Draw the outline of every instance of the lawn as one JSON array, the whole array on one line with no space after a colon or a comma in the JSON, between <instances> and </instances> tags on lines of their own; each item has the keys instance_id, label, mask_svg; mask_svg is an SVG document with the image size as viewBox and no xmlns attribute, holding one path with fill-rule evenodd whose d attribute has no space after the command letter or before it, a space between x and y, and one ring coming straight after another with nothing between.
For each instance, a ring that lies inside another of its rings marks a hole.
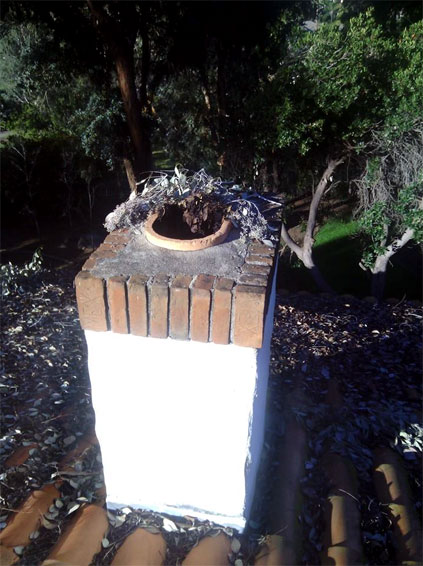
<instances>
[{"instance_id":1,"label":"lawn","mask_svg":"<svg viewBox=\"0 0 423 566\"><path fill-rule=\"evenodd\" d=\"M363 297L370 294L370 276L359 267L359 263L361 256L361 244L357 231L357 222L351 219L331 218L318 231L314 248L314 255L316 263L327 280L336 292L353 294L358 297ZM422 257L421 248L415 244L408 246L396 254L393 258L387 274L386 297L396 297L400 299L405 295L410 299L421 299L422 293ZM285 252L280 263L278 278L278 287L293 290L305 290L314 292L318 290L308 270L302 266L298 260Z\"/></svg>"}]
</instances>

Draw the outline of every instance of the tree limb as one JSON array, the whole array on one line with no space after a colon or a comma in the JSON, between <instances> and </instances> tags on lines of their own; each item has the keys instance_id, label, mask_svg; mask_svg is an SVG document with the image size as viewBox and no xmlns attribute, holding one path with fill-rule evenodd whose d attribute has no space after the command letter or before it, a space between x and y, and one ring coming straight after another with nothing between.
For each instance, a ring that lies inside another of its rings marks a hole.
<instances>
[{"instance_id":1,"label":"tree limb","mask_svg":"<svg viewBox=\"0 0 423 566\"><path fill-rule=\"evenodd\" d=\"M313 245L314 241L313 238L316 222L318 208L322 197L331 176L334 171L344 160L343 157L337 160L330 160L328 165L321 178L313 196L312 202L311 202L306 231L304 242Z\"/></svg>"},{"instance_id":2,"label":"tree limb","mask_svg":"<svg viewBox=\"0 0 423 566\"><path fill-rule=\"evenodd\" d=\"M333 289L328 285L320 271L314 262L312 251L314 241L313 237L316 223L317 213L319 205L332 174L336 168L344 161L344 157L337 159L331 159L318 184L311 201L308 219L306 232L302 246L300 246L292 239L287 230L285 223L282 223L281 232L281 236L287 245L297 256L303 263L306 268L309 269L318 287L324 291L333 292Z\"/></svg>"},{"instance_id":3,"label":"tree limb","mask_svg":"<svg viewBox=\"0 0 423 566\"><path fill-rule=\"evenodd\" d=\"M289 234L287 229L285 223L282 223L281 233L282 237L286 244L297 256L301 261L302 259L303 251L301 247L293 240Z\"/></svg>"}]
</instances>

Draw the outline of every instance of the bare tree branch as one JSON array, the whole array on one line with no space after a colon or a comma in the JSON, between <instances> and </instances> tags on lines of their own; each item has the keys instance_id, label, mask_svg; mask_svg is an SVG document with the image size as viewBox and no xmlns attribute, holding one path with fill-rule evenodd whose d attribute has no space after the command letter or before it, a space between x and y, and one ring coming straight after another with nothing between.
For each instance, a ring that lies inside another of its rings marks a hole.
<instances>
[{"instance_id":1,"label":"bare tree branch","mask_svg":"<svg viewBox=\"0 0 423 566\"><path fill-rule=\"evenodd\" d=\"M302 246L298 245L291 237L288 232L286 225L282 223L281 235L288 247L292 250L308 269L310 269L313 277L319 288L325 291L333 292L332 288L327 284L315 263L313 257L312 250L314 242L314 233L316 225L317 214L320 203L323 196L327 190L328 185L332 180L332 175L336 168L345 161L343 156L339 159L330 159L328 164L323 174L313 195L310 207L307 224L306 232Z\"/></svg>"}]
</instances>

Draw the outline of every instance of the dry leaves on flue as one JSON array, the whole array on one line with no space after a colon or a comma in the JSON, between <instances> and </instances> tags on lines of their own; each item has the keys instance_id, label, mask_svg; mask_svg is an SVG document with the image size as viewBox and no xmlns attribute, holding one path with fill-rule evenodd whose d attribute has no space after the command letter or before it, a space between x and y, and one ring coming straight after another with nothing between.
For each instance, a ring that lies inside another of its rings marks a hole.
<instances>
[{"instance_id":1,"label":"dry leaves on flue","mask_svg":"<svg viewBox=\"0 0 423 566\"><path fill-rule=\"evenodd\" d=\"M323 452L328 449L344 455L351 460L359 473L359 502L362 515L362 538L367 561L372 564L393 564L391 526L384 509L377 501L371 479L372 449L379 445L392 446L401 456L409 474L416 508L421 512L420 458L422 446L422 434L419 401L421 397L421 310L406 301L396 305L375 306L352 298L300 295L278 296L273 339L268 410L263 467L251 521L252 537L240 544L236 532L226 530L231 539L231 561L237 565L249 563L266 531L271 502L270 490L278 464L278 453L287 418L293 414L307 430L309 450L301 483L304 498L300 517L303 527L304 564L319 564L323 524L323 502L329 488L318 464ZM60 495L44 516L42 526L31 535L30 545L15 549L21 564L34 565L43 561L67 523L82 505L101 500L102 472L98 446L93 445L82 454L67 473L59 473L59 462L94 426L83 336L79 326L73 287L74 272L62 271L24 276L3 299L3 326L4 377L1 383L2 407L2 439L1 466L21 446L28 446L30 456L23 464L11 467L1 474L2 492L0 528L4 528L8 517L32 491L47 483L61 480ZM95 564L108 564L128 534L138 526L164 534L168 547L167 564L178 564L202 536L220 534L220 527L188 518L178 519L147 512L135 512L129 508L109 514L109 529ZM327 391L335 379L342 394L343 404L334 410L327 405Z\"/></svg>"}]
</instances>

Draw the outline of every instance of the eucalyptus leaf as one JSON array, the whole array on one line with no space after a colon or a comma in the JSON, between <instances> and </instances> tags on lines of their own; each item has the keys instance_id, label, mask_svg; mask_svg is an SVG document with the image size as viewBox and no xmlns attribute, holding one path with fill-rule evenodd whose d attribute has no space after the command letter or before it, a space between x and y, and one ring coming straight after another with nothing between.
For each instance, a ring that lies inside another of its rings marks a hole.
<instances>
[{"instance_id":1,"label":"eucalyptus leaf","mask_svg":"<svg viewBox=\"0 0 423 566\"><path fill-rule=\"evenodd\" d=\"M67 515L69 515L74 512L80 508L80 504L76 503L72 504L74 505L71 505L67 512Z\"/></svg>"},{"instance_id":2,"label":"eucalyptus leaf","mask_svg":"<svg viewBox=\"0 0 423 566\"><path fill-rule=\"evenodd\" d=\"M178 528L174 522L166 518L164 518L163 521L163 529L168 532L173 532L178 531Z\"/></svg>"},{"instance_id":3,"label":"eucalyptus leaf","mask_svg":"<svg viewBox=\"0 0 423 566\"><path fill-rule=\"evenodd\" d=\"M151 525L151 526L142 527L145 529L145 530L152 534L158 534L162 531L156 527Z\"/></svg>"},{"instance_id":4,"label":"eucalyptus leaf","mask_svg":"<svg viewBox=\"0 0 423 566\"><path fill-rule=\"evenodd\" d=\"M41 519L41 522L44 528L51 530L55 529L57 525L54 523L48 520L43 516Z\"/></svg>"},{"instance_id":5,"label":"eucalyptus leaf","mask_svg":"<svg viewBox=\"0 0 423 566\"><path fill-rule=\"evenodd\" d=\"M231 550L236 554L240 551L241 547L241 543L240 542L237 538L233 538L231 542Z\"/></svg>"}]
</instances>

